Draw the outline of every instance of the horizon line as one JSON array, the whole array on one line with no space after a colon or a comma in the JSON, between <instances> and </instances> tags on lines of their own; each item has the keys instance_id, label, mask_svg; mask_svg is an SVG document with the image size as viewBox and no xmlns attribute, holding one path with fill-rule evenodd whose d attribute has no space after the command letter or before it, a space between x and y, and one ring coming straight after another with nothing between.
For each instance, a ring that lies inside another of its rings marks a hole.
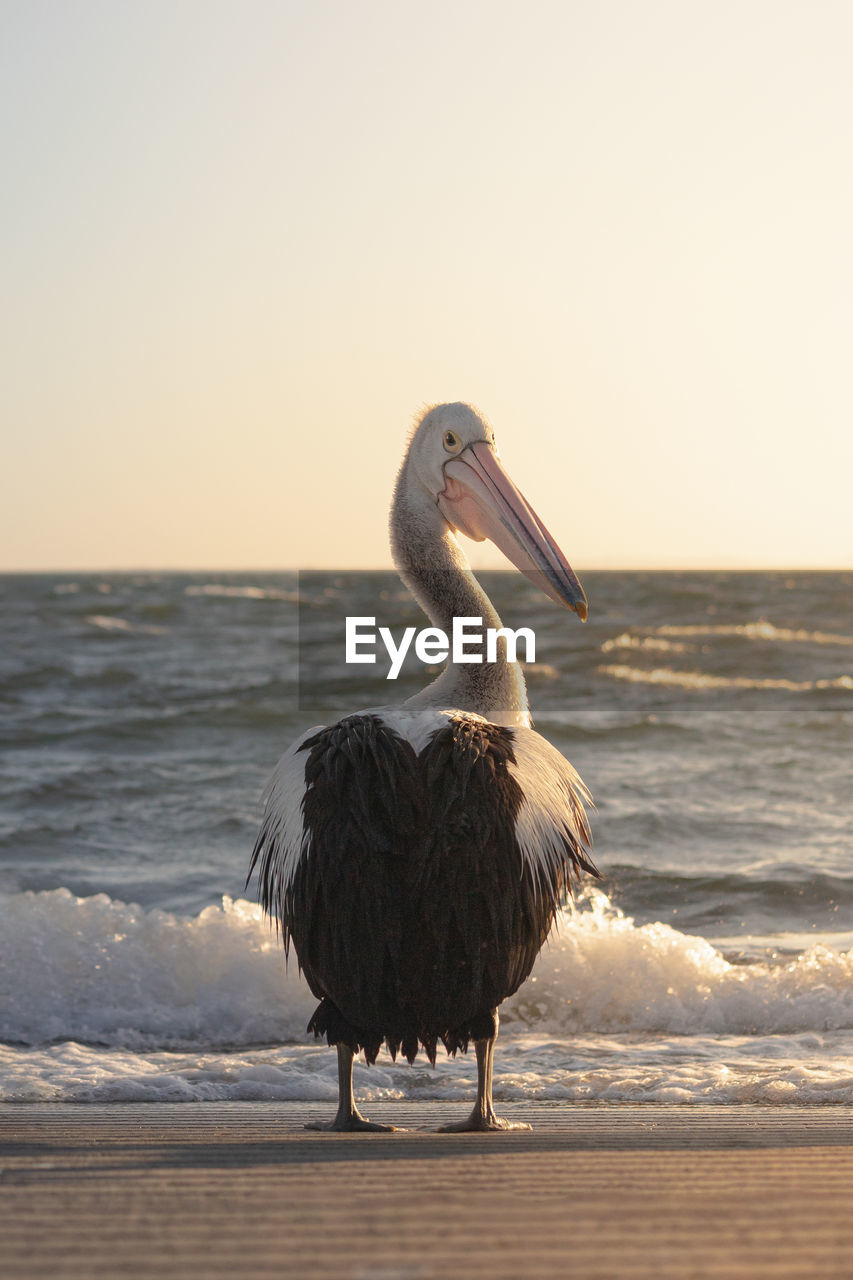
<instances>
[{"instance_id":1,"label":"horizon line","mask_svg":"<svg viewBox=\"0 0 853 1280\"><path fill-rule=\"evenodd\" d=\"M227 567L220 565L202 566L135 566L123 567L111 566L39 568L0 568L0 577L79 575L83 576L149 574L241 574L250 575L296 573L390 573L400 576L393 565L269 567ZM646 565L578 565L577 573L641 573L645 572L672 573L694 572L699 573L749 573L762 572L793 573L842 573L853 572L853 565L777 564L732 565L720 564L703 564L665 565L655 563ZM501 567L478 567L473 569L473 573L496 573L517 574L518 570L511 566Z\"/></svg>"}]
</instances>

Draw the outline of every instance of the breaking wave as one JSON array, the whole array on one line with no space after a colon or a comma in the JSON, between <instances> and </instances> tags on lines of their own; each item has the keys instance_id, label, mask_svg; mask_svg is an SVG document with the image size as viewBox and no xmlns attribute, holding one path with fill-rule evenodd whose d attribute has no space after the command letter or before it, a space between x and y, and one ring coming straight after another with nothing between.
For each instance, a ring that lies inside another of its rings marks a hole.
<instances>
[{"instance_id":1,"label":"breaking wave","mask_svg":"<svg viewBox=\"0 0 853 1280\"><path fill-rule=\"evenodd\" d=\"M207 907L194 917L182 917L160 909L145 910L101 895L81 899L62 889L0 899L0 1038L29 1045L63 1039L147 1049L245 1045L301 1040L315 1002L292 962L287 970L282 951L258 906L241 899ZM733 963L708 941L659 922L640 925L612 905L604 893L591 889L574 910L565 912L528 981L501 1009L505 1029L549 1034L629 1032L747 1034L853 1028L853 954L820 945L783 960L772 954L751 963Z\"/></svg>"},{"instance_id":2,"label":"breaking wave","mask_svg":"<svg viewBox=\"0 0 853 1280\"><path fill-rule=\"evenodd\" d=\"M84 899L56 890L0 899L2 922L0 1100L132 1101L289 1100L333 1102L336 1090L335 1056L323 1045L307 1044L304 1029L315 1003L253 903L227 900L186 919L162 910L145 911L101 895ZM706 941L659 923L638 926L595 889L561 923L527 984L504 1005L495 1084L498 1099L697 1101L853 1101L853 954L821 945L788 957L770 951L753 963L734 963ZM469 1099L476 1075L472 1055L429 1067L394 1064L383 1054L374 1068L356 1067L356 1089L364 1099Z\"/></svg>"}]
</instances>

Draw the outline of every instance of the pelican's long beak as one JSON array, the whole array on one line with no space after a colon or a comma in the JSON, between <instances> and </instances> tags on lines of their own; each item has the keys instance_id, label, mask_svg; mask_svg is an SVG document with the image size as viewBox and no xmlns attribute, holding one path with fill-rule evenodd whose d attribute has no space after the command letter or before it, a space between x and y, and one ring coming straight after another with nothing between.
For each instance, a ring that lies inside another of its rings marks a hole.
<instances>
[{"instance_id":1,"label":"pelican's long beak","mask_svg":"<svg viewBox=\"0 0 853 1280\"><path fill-rule=\"evenodd\" d=\"M451 526L476 541L491 540L519 570L554 600L573 609L583 621L588 615L587 601L580 583L560 550L534 511L503 469L487 441L478 441L444 464L445 488L438 496L438 507Z\"/></svg>"}]
</instances>

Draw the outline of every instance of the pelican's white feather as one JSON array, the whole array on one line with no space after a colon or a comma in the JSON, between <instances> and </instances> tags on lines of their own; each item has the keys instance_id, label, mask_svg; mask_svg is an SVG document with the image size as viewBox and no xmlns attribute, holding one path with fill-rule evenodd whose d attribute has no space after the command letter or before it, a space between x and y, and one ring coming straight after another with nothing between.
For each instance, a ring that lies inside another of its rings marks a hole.
<instances>
[{"instance_id":1,"label":"pelican's white feather","mask_svg":"<svg viewBox=\"0 0 853 1280\"><path fill-rule=\"evenodd\" d=\"M264 811L263 830L270 860L275 870L277 880L283 893L289 885L300 860L308 851L311 836L304 823L303 802L306 789L305 772L308 753L300 749L305 741L322 730L326 726L314 726L301 735L288 749L279 760L263 794Z\"/></svg>"},{"instance_id":2,"label":"pelican's white feather","mask_svg":"<svg viewBox=\"0 0 853 1280\"><path fill-rule=\"evenodd\" d=\"M513 752L516 763L508 765L509 771L522 789L524 799L516 820L515 835L522 857L533 873L536 883L553 882L553 871L565 864L565 849L567 840L582 851L592 843L583 803L592 803L591 795L572 765L541 735L530 729L514 729L513 734Z\"/></svg>"}]
</instances>

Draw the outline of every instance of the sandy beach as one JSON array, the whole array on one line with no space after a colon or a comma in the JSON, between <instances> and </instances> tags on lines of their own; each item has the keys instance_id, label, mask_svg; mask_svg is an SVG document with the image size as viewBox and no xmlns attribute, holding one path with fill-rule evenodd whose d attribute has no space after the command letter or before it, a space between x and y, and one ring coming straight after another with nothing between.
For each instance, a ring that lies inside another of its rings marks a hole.
<instances>
[{"instance_id":1,"label":"sandy beach","mask_svg":"<svg viewBox=\"0 0 853 1280\"><path fill-rule=\"evenodd\" d=\"M853 1107L740 1107L506 1104L503 1113L533 1122L533 1132L502 1135L439 1135L430 1130L459 1112L458 1105L373 1104L373 1118L409 1127L405 1133L331 1137L303 1130L304 1120L324 1117L329 1108L273 1103L188 1105L6 1105L0 1109L0 1191L3 1276L8 1277L275 1276L346 1277L352 1280L417 1280L458 1275L624 1277L850 1277L853 1264Z\"/></svg>"}]
</instances>

